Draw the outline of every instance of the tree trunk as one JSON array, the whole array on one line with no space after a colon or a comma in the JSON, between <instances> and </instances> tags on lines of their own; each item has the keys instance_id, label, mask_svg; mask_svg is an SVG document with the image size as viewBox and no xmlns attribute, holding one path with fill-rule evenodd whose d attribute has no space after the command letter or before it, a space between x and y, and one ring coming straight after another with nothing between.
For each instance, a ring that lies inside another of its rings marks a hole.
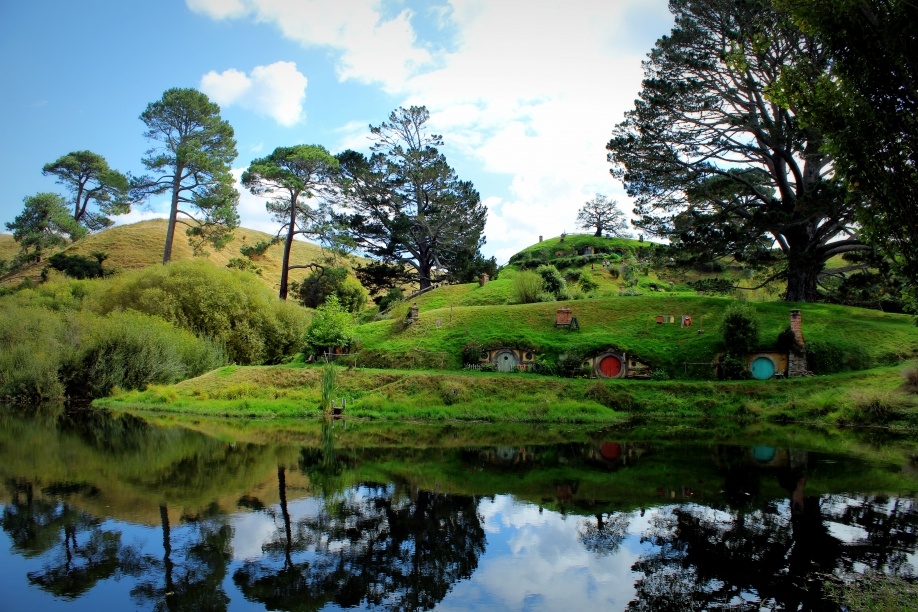
<instances>
[{"instance_id":1,"label":"tree trunk","mask_svg":"<svg viewBox=\"0 0 918 612\"><path fill-rule=\"evenodd\" d=\"M178 211L178 202L181 185L181 175L183 168L177 165L173 183L172 196L170 213L163 256L163 264L167 264L170 260Z\"/></svg>"},{"instance_id":2,"label":"tree trunk","mask_svg":"<svg viewBox=\"0 0 918 612\"><path fill-rule=\"evenodd\" d=\"M286 300L288 293L288 284L289 262L293 239L295 232L296 210L296 203L297 193L291 203L288 233L286 237L282 261L279 295L280 299Z\"/></svg>"},{"instance_id":3,"label":"tree trunk","mask_svg":"<svg viewBox=\"0 0 918 612\"><path fill-rule=\"evenodd\" d=\"M817 268L813 266L795 265L792 258L788 262L787 279L787 288L785 296L785 300L789 302L813 302L818 300L819 296L817 285L817 281L819 273L822 269L822 264Z\"/></svg>"},{"instance_id":4,"label":"tree trunk","mask_svg":"<svg viewBox=\"0 0 918 612\"><path fill-rule=\"evenodd\" d=\"M594 235L596 237L601 237L602 235L603 226L601 225L597 225L597 227L596 231Z\"/></svg>"}]
</instances>

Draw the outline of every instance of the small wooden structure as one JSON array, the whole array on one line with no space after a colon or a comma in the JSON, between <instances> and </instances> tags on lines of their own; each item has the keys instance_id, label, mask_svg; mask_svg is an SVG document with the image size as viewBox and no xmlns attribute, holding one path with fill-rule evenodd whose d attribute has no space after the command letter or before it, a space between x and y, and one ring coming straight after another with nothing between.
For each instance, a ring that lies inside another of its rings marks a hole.
<instances>
[{"instance_id":1,"label":"small wooden structure","mask_svg":"<svg viewBox=\"0 0 918 612\"><path fill-rule=\"evenodd\" d=\"M573 314L571 309L561 308L562 309L557 309L556 314L555 327L566 327L571 331L580 329L579 322L577 318Z\"/></svg>"}]
</instances>

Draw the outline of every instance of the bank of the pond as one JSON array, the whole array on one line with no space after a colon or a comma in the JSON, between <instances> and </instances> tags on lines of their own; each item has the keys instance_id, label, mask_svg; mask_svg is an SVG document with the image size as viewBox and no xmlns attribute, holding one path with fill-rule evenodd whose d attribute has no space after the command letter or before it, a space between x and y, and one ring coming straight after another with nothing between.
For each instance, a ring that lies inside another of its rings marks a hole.
<instances>
[{"instance_id":1,"label":"bank of the pond","mask_svg":"<svg viewBox=\"0 0 918 612\"><path fill-rule=\"evenodd\" d=\"M346 404L345 415L350 418L404 420L452 420L505 422L613 424L636 418L736 419L852 426L881 426L897 429L918 428L918 396L902 391L902 366L858 372L787 380L715 382L565 379L531 374L353 369L339 368L334 399ZM270 417L320 417L322 368L316 366L225 367L174 385L152 386L143 391L119 392L108 398L96 400L96 406L122 410L247 418Z\"/></svg>"}]
</instances>

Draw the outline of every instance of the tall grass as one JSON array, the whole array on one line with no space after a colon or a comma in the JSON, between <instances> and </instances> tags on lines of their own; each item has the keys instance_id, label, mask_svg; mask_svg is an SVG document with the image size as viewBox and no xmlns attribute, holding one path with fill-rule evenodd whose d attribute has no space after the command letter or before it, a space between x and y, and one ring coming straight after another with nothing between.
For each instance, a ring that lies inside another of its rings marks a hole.
<instances>
[{"instance_id":1,"label":"tall grass","mask_svg":"<svg viewBox=\"0 0 918 612\"><path fill-rule=\"evenodd\" d=\"M331 414L333 401L337 388L337 367L334 363L330 362L324 365L322 370L321 387L321 409L326 415Z\"/></svg>"}]
</instances>

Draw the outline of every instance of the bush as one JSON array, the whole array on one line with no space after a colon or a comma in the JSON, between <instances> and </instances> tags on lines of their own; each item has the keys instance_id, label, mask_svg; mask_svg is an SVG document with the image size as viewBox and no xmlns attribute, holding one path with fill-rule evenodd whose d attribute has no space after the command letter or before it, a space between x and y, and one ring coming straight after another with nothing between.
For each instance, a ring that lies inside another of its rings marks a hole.
<instances>
[{"instance_id":1,"label":"bush","mask_svg":"<svg viewBox=\"0 0 918 612\"><path fill-rule=\"evenodd\" d=\"M327 299L324 305L319 307L304 336L304 352L313 355L318 355L330 348L349 348L355 340L355 326L352 314L342 307L336 295L332 294Z\"/></svg>"},{"instance_id":2,"label":"bush","mask_svg":"<svg viewBox=\"0 0 918 612\"><path fill-rule=\"evenodd\" d=\"M557 362L557 370L559 376L568 377L589 376L591 372L583 366L583 356L580 352L570 351L559 354Z\"/></svg>"},{"instance_id":3,"label":"bush","mask_svg":"<svg viewBox=\"0 0 918 612\"><path fill-rule=\"evenodd\" d=\"M743 357L757 348L759 343L759 321L756 312L749 306L742 304L732 304L724 312L720 327L721 337L724 349L729 356Z\"/></svg>"},{"instance_id":4,"label":"bush","mask_svg":"<svg viewBox=\"0 0 918 612\"><path fill-rule=\"evenodd\" d=\"M133 311L112 313L104 317L84 313L72 318L73 335L82 334L70 358L61 365L61 376L68 397L100 397L108 395L116 387L127 390L144 388L149 384L169 384L202 374L225 363L225 355L222 349L211 342L197 338L191 332L179 329L158 318Z\"/></svg>"},{"instance_id":5,"label":"bush","mask_svg":"<svg viewBox=\"0 0 918 612\"><path fill-rule=\"evenodd\" d=\"M60 340L65 337L63 321L46 309L5 303L0 311L0 397L19 401L34 402L51 399L58 399L64 397L64 388L57 376L62 358L66 356L70 348Z\"/></svg>"},{"instance_id":6,"label":"bush","mask_svg":"<svg viewBox=\"0 0 918 612\"><path fill-rule=\"evenodd\" d=\"M327 298L332 294L336 295L340 305L349 312L358 312L364 307L367 301L367 292L357 279L350 275L348 268L330 266L315 270L297 286L297 295L300 302L306 307L317 308L326 302Z\"/></svg>"},{"instance_id":7,"label":"bush","mask_svg":"<svg viewBox=\"0 0 918 612\"><path fill-rule=\"evenodd\" d=\"M475 341L471 341L462 346L461 352L462 362L463 365L476 365L480 363L480 359L483 351L483 346L479 343Z\"/></svg>"},{"instance_id":8,"label":"bush","mask_svg":"<svg viewBox=\"0 0 918 612\"><path fill-rule=\"evenodd\" d=\"M874 366L873 358L861 344L824 341L811 341L806 344L807 369L816 374L826 374L854 370L868 369Z\"/></svg>"},{"instance_id":9,"label":"bush","mask_svg":"<svg viewBox=\"0 0 918 612\"><path fill-rule=\"evenodd\" d=\"M62 253L57 253L48 259L49 265L54 269L62 272L72 278L78 279L101 278L105 275L105 271L103 270L102 263L106 257L102 253L97 257L90 258L79 255L70 255Z\"/></svg>"},{"instance_id":10,"label":"bush","mask_svg":"<svg viewBox=\"0 0 918 612\"><path fill-rule=\"evenodd\" d=\"M192 260L122 274L109 280L91 299L90 309L101 314L122 310L133 310L160 317L180 327L225 347L228 360L240 364L275 363L299 350L302 334L310 317L307 311L280 300L252 274L216 267L206 261Z\"/></svg>"},{"instance_id":11,"label":"bush","mask_svg":"<svg viewBox=\"0 0 918 612\"><path fill-rule=\"evenodd\" d=\"M398 287L394 287L389 289L386 295L379 297L373 300L377 302L380 312L384 311L394 304L404 299L404 293L402 289Z\"/></svg>"},{"instance_id":12,"label":"bush","mask_svg":"<svg viewBox=\"0 0 918 612\"><path fill-rule=\"evenodd\" d=\"M540 301L539 297L544 289L544 282L539 274L531 271L521 271L513 278L513 291L517 303L528 304Z\"/></svg>"},{"instance_id":13,"label":"bush","mask_svg":"<svg viewBox=\"0 0 918 612\"><path fill-rule=\"evenodd\" d=\"M536 269L536 273L540 275L544 284L544 290L558 297L565 289L565 282L557 268L553 265L541 265Z\"/></svg>"}]
</instances>

